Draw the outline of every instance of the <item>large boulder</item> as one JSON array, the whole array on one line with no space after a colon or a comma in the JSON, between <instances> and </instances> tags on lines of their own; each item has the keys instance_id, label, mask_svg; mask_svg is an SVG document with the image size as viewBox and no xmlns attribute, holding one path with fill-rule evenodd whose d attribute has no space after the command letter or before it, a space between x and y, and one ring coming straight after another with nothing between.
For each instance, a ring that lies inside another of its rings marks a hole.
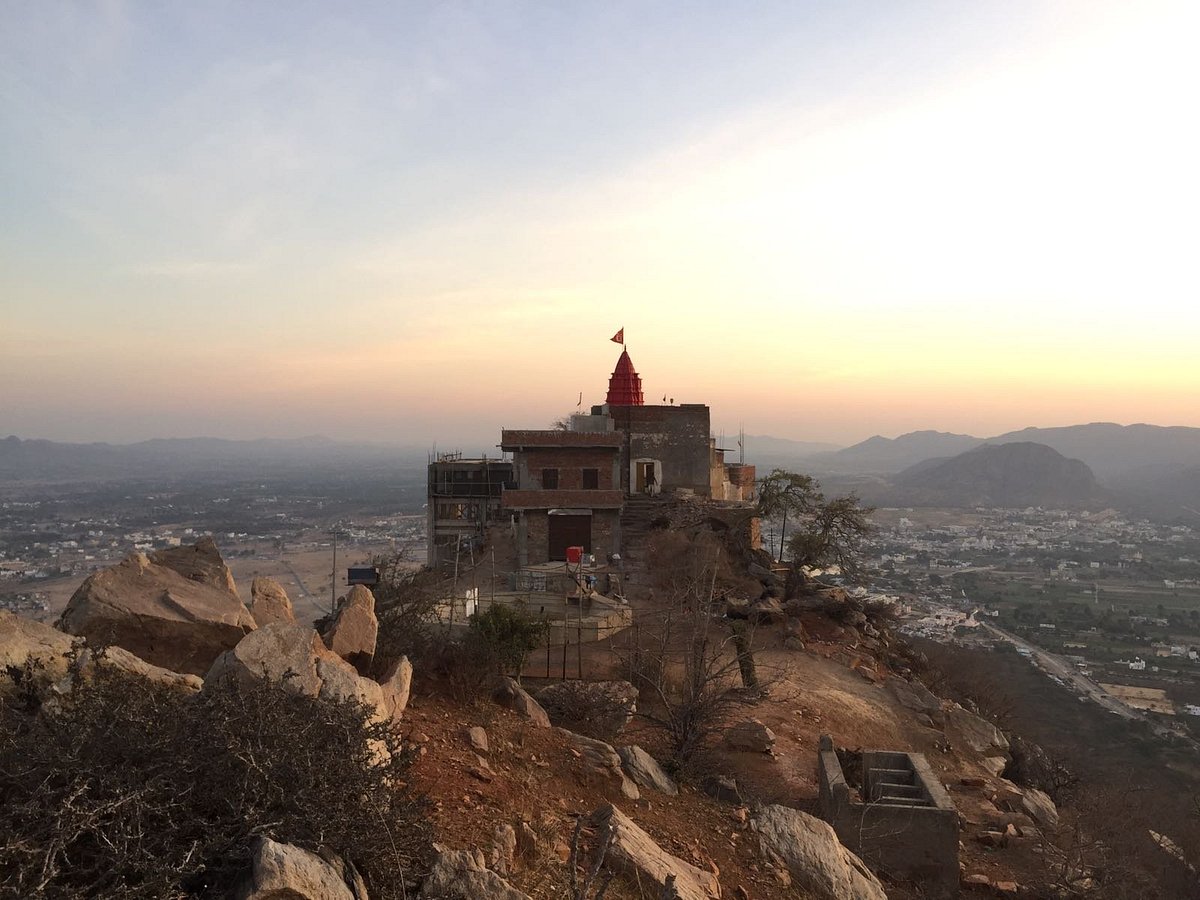
<instances>
[{"instance_id":1,"label":"large boulder","mask_svg":"<svg viewBox=\"0 0 1200 900\"><path fill-rule=\"evenodd\" d=\"M291 601L282 585L276 579L266 576L256 576L251 583L251 603L249 609L259 627L278 622L295 623L295 616Z\"/></svg>"},{"instance_id":2,"label":"large boulder","mask_svg":"<svg viewBox=\"0 0 1200 900\"><path fill-rule=\"evenodd\" d=\"M367 672L374 657L378 632L378 620L375 613L375 599L373 593L363 585L354 585L346 596L340 599L334 617L322 635L328 648L363 673Z\"/></svg>"},{"instance_id":3,"label":"large boulder","mask_svg":"<svg viewBox=\"0 0 1200 900\"><path fill-rule=\"evenodd\" d=\"M295 693L311 696L319 695L322 680L317 671L317 660L332 656L313 629L300 624L275 623L253 631L234 647L216 659L205 677L205 685L209 686L224 678L231 677L246 682L254 680L267 680Z\"/></svg>"},{"instance_id":4,"label":"large boulder","mask_svg":"<svg viewBox=\"0 0 1200 900\"><path fill-rule=\"evenodd\" d=\"M770 753L777 738L768 726L756 719L747 719L736 723L727 730L724 738L726 745L732 749L762 753Z\"/></svg>"},{"instance_id":5,"label":"large boulder","mask_svg":"<svg viewBox=\"0 0 1200 900\"><path fill-rule=\"evenodd\" d=\"M584 762L595 772L605 779L613 781L627 799L636 800L641 797L637 785L626 776L620 757L610 744L557 727L558 732L567 737Z\"/></svg>"},{"instance_id":6,"label":"large boulder","mask_svg":"<svg viewBox=\"0 0 1200 900\"><path fill-rule=\"evenodd\" d=\"M531 900L526 894L512 887L504 878L486 868L484 856L480 850L469 851L442 850L435 859L432 869L422 885L421 896L430 900Z\"/></svg>"},{"instance_id":7,"label":"large boulder","mask_svg":"<svg viewBox=\"0 0 1200 900\"><path fill-rule=\"evenodd\" d=\"M1053 828L1057 828L1059 821L1059 814L1056 806L1052 799L1045 792L1035 788L1023 788L1020 803L1021 810L1025 812L1036 824Z\"/></svg>"},{"instance_id":8,"label":"large boulder","mask_svg":"<svg viewBox=\"0 0 1200 900\"><path fill-rule=\"evenodd\" d=\"M256 839L252 852L252 870L250 876L232 896L237 900L366 900L365 894L361 894L349 885L335 866L314 853L292 845L279 843L265 837Z\"/></svg>"},{"instance_id":9,"label":"large boulder","mask_svg":"<svg viewBox=\"0 0 1200 900\"><path fill-rule=\"evenodd\" d=\"M625 773L639 786L649 788L671 796L678 795L678 787L652 756L639 746L632 745L616 749Z\"/></svg>"},{"instance_id":10,"label":"large boulder","mask_svg":"<svg viewBox=\"0 0 1200 900\"><path fill-rule=\"evenodd\" d=\"M887 689L898 702L907 709L916 713L929 715L933 721L940 721L942 714L942 702L919 682L908 682L898 677L891 677L886 684Z\"/></svg>"},{"instance_id":11,"label":"large boulder","mask_svg":"<svg viewBox=\"0 0 1200 900\"><path fill-rule=\"evenodd\" d=\"M233 647L256 626L253 617L213 567L207 554L171 557L172 566L158 564L142 553L134 553L117 565L99 571L87 578L71 598L59 624L65 632L85 637L92 646L115 645L156 666L188 674L204 674L220 654ZM179 572L195 569L190 577ZM191 569L183 563L191 559Z\"/></svg>"},{"instance_id":12,"label":"large boulder","mask_svg":"<svg viewBox=\"0 0 1200 900\"><path fill-rule=\"evenodd\" d=\"M371 708L379 721L389 718L381 686L369 679L359 676L353 667L325 647L316 631L306 626L295 624L275 623L250 633L234 648L217 659L205 677L205 689L225 678L234 678L242 681L265 680L295 693L327 699L359 701Z\"/></svg>"},{"instance_id":13,"label":"large boulder","mask_svg":"<svg viewBox=\"0 0 1200 900\"><path fill-rule=\"evenodd\" d=\"M6 611L0 611L0 694L10 692L25 676L26 668L34 681L34 689L40 693L67 674L72 649L79 641L71 636L42 623L20 617Z\"/></svg>"},{"instance_id":14,"label":"large boulder","mask_svg":"<svg viewBox=\"0 0 1200 900\"><path fill-rule=\"evenodd\" d=\"M610 839L607 859L616 868L641 885L654 885L654 891L648 895L653 897L668 896L664 891L669 876L674 876L675 896L680 900L715 900L721 896L720 885L713 872L700 869L666 852L644 831L627 816L610 804L600 808L590 817L600 840Z\"/></svg>"},{"instance_id":15,"label":"large boulder","mask_svg":"<svg viewBox=\"0 0 1200 900\"><path fill-rule=\"evenodd\" d=\"M547 713L554 724L601 740L612 741L630 721L636 710L637 688L627 681L563 681L547 686L536 694L537 701Z\"/></svg>"},{"instance_id":16,"label":"large boulder","mask_svg":"<svg viewBox=\"0 0 1200 900\"><path fill-rule=\"evenodd\" d=\"M493 692L493 699L499 704L529 719L532 724L538 727L550 727L551 723L548 715L538 702L531 696L512 678L501 675Z\"/></svg>"},{"instance_id":17,"label":"large boulder","mask_svg":"<svg viewBox=\"0 0 1200 900\"><path fill-rule=\"evenodd\" d=\"M769 805L756 810L751 819L751 828L757 833L764 858L786 867L794 883L815 900L886 900L886 894L880 882L857 856L841 844L831 826L819 819L795 809L776 805Z\"/></svg>"},{"instance_id":18,"label":"large boulder","mask_svg":"<svg viewBox=\"0 0 1200 900\"><path fill-rule=\"evenodd\" d=\"M953 705L945 712L945 733L952 747L961 754L969 752L982 757L1004 757L1009 753L1010 743L1000 730L990 723L958 705Z\"/></svg>"}]
</instances>

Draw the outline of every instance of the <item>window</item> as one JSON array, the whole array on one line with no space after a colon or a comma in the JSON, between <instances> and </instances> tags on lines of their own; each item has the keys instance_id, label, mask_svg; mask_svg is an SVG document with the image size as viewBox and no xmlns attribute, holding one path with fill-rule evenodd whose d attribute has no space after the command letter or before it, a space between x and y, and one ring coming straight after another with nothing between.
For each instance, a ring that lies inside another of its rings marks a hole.
<instances>
[{"instance_id":1,"label":"window","mask_svg":"<svg viewBox=\"0 0 1200 900\"><path fill-rule=\"evenodd\" d=\"M554 490L558 488L559 480L559 470L556 468L544 468L542 471L542 488L546 490Z\"/></svg>"},{"instance_id":2,"label":"window","mask_svg":"<svg viewBox=\"0 0 1200 900\"><path fill-rule=\"evenodd\" d=\"M582 487L586 490L597 490L599 487L599 470L594 468L586 468L582 470Z\"/></svg>"}]
</instances>

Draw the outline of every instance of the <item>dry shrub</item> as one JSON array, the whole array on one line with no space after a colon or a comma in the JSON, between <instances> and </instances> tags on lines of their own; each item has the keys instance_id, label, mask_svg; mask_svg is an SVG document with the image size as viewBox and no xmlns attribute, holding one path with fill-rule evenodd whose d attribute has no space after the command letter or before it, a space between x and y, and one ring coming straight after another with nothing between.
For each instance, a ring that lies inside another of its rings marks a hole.
<instances>
[{"instance_id":1,"label":"dry shrub","mask_svg":"<svg viewBox=\"0 0 1200 900\"><path fill-rule=\"evenodd\" d=\"M632 716L638 694L637 688L631 682L611 681L564 681L548 685L536 693L536 699L545 710L554 724L576 733L610 743L616 740Z\"/></svg>"},{"instance_id":2,"label":"dry shrub","mask_svg":"<svg viewBox=\"0 0 1200 900\"><path fill-rule=\"evenodd\" d=\"M142 898L225 895L248 870L250 846L258 834L308 849L332 851L351 861L366 878L373 898L400 897L423 872L430 838L420 805L403 787L408 762L389 726L371 723L365 707L295 695L264 683L244 686L231 681L195 696L101 666L94 678L53 709L30 711L18 701L0 703L0 896ZM387 762L372 754L367 741L379 741L392 751Z\"/></svg>"}]
</instances>

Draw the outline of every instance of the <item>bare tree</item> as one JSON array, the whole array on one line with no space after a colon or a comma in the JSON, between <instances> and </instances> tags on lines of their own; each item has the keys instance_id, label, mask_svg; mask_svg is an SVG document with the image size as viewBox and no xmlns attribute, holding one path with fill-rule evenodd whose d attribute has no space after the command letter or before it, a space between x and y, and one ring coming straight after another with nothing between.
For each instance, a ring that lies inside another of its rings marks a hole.
<instances>
[{"instance_id":1,"label":"bare tree","mask_svg":"<svg viewBox=\"0 0 1200 900\"><path fill-rule=\"evenodd\" d=\"M737 710L759 700L767 683L778 679L778 672L771 671L765 682L754 659L754 628L745 621L732 622L724 618L724 603L717 588L728 574L728 561L719 540L703 534L682 541L679 535L664 536L650 556L661 555L662 544L670 544L675 564L659 570L655 585L661 592L658 608L643 615L637 645L626 648L628 672L643 697L637 715L666 735L676 765L685 768L723 730Z\"/></svg>"}]
</instances>

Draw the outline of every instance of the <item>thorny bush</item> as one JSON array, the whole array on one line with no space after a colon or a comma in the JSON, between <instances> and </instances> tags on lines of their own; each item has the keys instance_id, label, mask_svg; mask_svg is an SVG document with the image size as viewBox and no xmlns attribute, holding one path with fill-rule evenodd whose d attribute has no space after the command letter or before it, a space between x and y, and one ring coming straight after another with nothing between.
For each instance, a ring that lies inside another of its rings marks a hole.
<instances>
[{"instance_id":1,"label":"thorny bush","mask_svg":"<svg viewBox=\"0 0 1200 900\"><path fill-rule=\"evenodd\" d=\"M409 762L389 725L372 722L364 706L303 697L264 683L241 685L231 680L193 696L101 665L94 678L42 711L32 710L27 697L0 699L0 898L153 898L225 895L248 871L252 841L260 834L314 851L331 851L350 861L364 875L373 898L401 897L425 870L430 840L420 801L409 794L403 781Z\"/></svg>"}]
</instances>

